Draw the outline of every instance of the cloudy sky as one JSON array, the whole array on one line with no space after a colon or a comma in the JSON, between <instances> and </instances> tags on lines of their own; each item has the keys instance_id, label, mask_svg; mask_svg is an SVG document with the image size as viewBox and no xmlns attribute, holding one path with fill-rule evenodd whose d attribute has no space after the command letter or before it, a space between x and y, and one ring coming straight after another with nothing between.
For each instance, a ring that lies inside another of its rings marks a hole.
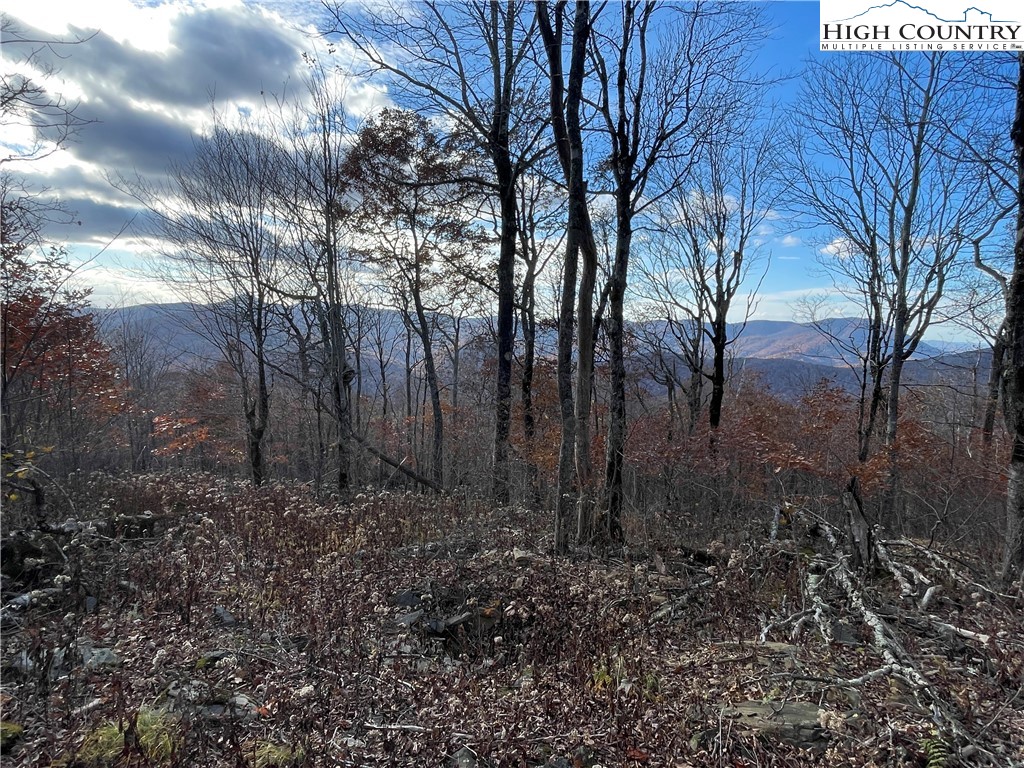
<instances>
[{"instance_id":1,"label":"cloudy sky","mask_svg":"<svg viewBox=\"0 0 1024 768\"><path fill-rule=\"evenodd\" d=\"M209 122L212 102L224 113L259 111L265 99L300 81L306 68L301 54L318 50L316 2L243 2L239 0L151 3L128 0L14 0L3 5L11 24L3 46L5 72L31 58L30 74L71 103L77 103L75 117L87 122L66 149L30 163L10 163L9 169L27 174L36 187L47 187L76 212L77 225L53 236L70 242L75 259L92 260L82 278L93 286L95 304L172 299L166 287L145 278L146 246L129 231L110 242L138 212L133 202L110 184L109 179L121 176L160 181L170 164L187 162L193 150L193 139ZM32 139L29 128L4 126L4 157L22 150ZM356 83L350 89L353 112L366 111L377 89ZM75 45L47 45L38 41L84 41ZM106 244L110 245L98 259L94 255Z\"/></svg>"},{"instance_id":2,"label":"cloudy sky","mask_svg":"<svg viewBox=\"0 0 1024 768\"><path fill-rule=\"evenodd\" d=\"M71 244L73 257L90 263L81 275L94 288L93 301L98 306L174 299L166 287L145 275L149 257L146 244L133 236L131 230L110 242L138 212L132 201L116 190L107 179L123 176L160 180L172 163L188 162L195 136L208 124L212 99L223 112L259 110L265 95L280 93L287 83L300 81L305 67L302 54L318 50L316 27L321 6L316 0L201 0L141 1L131 0L6 0L4 7L19 35L30 40L85 40L79 45L53 46L17 42L8 34L3 45L6 69L35 50L35 63L57 71L45 84L78 106L75 115L89 122L67 149L21 167L37 183L59 194L81 223L59 236ZM789 319L792 300L827 284L813 269L814 251L797 233L780 230L768 233L773 265L762 287L758 318ZM794 74L817 45L818 4L814 2L774 2L766 5L777 33L761 53L764 63L782 74ZM348 88L350 112L361 114L387 99L375 84L352 82ZM25 142L29 138L15 129L5 130L3 144Z\"/></svg>"}]
</instances>

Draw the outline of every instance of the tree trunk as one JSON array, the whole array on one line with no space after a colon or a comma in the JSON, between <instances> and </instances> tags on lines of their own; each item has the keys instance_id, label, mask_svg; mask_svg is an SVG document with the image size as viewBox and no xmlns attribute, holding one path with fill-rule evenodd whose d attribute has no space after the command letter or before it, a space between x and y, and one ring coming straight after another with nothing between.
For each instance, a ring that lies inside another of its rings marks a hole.
<instances>
[{"instance_id":1,"label":"tree trunk","mask_svg":"<svg viewBox=\"0 0 1024 768\"><path fill-rule=\"evenodd\" d=\"M586 187L583 177L582 133L579 115L585 71L590 22L590 4L584 0L576 3L568 82L563 81L562 48L565 5L555 5L554 26L549 17L546 1L540 0L536 5L539 27L545 46L549 68L551 123L559 158L568 188L568 215L566 245L559 313L557 376L561 423L561 439L559 452L557 501L555 519L555 552L562 555L568 551L570 515L579 490L578 463L574 466L574 454L578 462L580 455L580 424L576 414L583 392L577 392L575 404L572 386L572 360L576 279L581 249L593 255L596 275L596 250L587 206ZM587 347L592 372L593 343L584 346L582 339L578 343L580 368L587 366ZM585 303L581 285L580 304L586 303L588 318L592 319L593 280ZM587 410L589 414L589 373L586 384ZM583 454L589 458L589 438Z\"/></svg>"},{"instance_id":2,"label":"tree trunk","mask_svg":"<svg viewBox=\"0 0 1024 768\"><path fill-rule=\"evenodd\" d=\"M722 409L724 398L726 372L725 367L726 343L725 313L719 310L714 324L712 344L713 348L713 363L711 380L712 386L712 392L709 404L709 419L710 427L714 430L720 426Z\"/></svg>"},{"instance_id":3,"label":"tree trunk","mask_svg":"<svg viewBox=\"0 0 1024 768\"><path fill-rule=\"evenodd\" d=\"M591 234L591 248L584 247L581 241L579 252L582 257L577 313L577 346L575 465L578 492L577 537L580 542L586 541L594 535L592 463L590 454L591 440L590 416L593 398L593 390L595 343L595 331L593 298L596 285L597 267L597 257ZM579 194L586 205L586 183L582 182Z\"/></svg>"},{"instance_id":4,"label":"tree trunk","mask_svg":"<svg viewBox=\"0 0 1024 768\"><path fill-rule=\"evenodd\" d=\"M514 175L508 152L507 124L504 139L498 142L500 150L496 152L495 162L500 197L501 215L500 247L497 274L498 282L497 331L497 373L495 411L495 428L493 462L493 497L498 504L509 502L509 465L508 454L511 417L511 395L512 361L514 350L514 314L515 306L514 283L514 264L518 222Z\"/></svg>"},{"instance_id":5,"label":"tree trunk","mask_svg":"<svg viewBox=\"0 0 1024 768\"><path fill-rule=\"evenodd\" d=\"M532 386L534 376L536 347L536 323L534 290L535 286L534 264L530 262L523 280L521 319L524 349L523 358L523 368L521 380L521 395L523 414L523 426L527 457L527 468L530 493L532 503L535 508L540 506L540 492L537 466L534 456L536 425Z\"/></svg>"},{"instance_id":6,"label":"tree trunk","mask_svg":"<svg viewBox=\"0 0 1024 768\"><path fill-rule=\"evenodd\" d=\"M246 410L247 432L247 450L252 480L255 487L262 487L266 481L266 470L263 443L269 420L269 393L266 377L266 368L262 359L257 359L257 390L250 405Z\"/></svg>"},{"instance_id":7,"label":"tree trunk","mask_svg":"<svg viewBox=\"0 0 1024 768\"><path fill-rule=\"evenodd\" d=\"M1006 341L1004 329L1000 328L993 341L991 349L991 357L989 374L982 427L982 441L987 450L992 444L996 419L998 410L1000 385L1005 372Z\"/></svg>"},{"instance_id":8,"label":"tree trunk","mask_svg":"<svg viewBox=\"0 0 1024 768\"><path fill-rule=\"evenodd\" d=\"M1007 521L1003 565L1003 579L1007 584L1017 575L1024 586L1024 51L1018 54L1018 78L1016 92L1016 111L1011 133L1017 164L1017 213L1014 252L1014 262L1007 299L1006 325L1008 336L1009 363L1004 376L1004 409L1008 428L1012 438L1012 446L1008 476L1006 517Z\"/></svg>"},{"instance_id":9,"label":"tree trunk","mask_svg":"<svg viewBox=\"0 0 1024 768\"><path fill-rule=\"evenodd\" d=\"M604 327L610 349L611 385L607 440L605 476L605 502L602 521L597 533L607 543L622 541L623 534L621 524L623 501L623 471L626 431L626 411L624 337L624 303L632 238L631 188L622 186L617 192L617 226L615 256L611 279L608 303L609 315Z\"/></svg>"},{"instance_id":10,"label":"tree trunk","mask_svg":"<svg viewBox=\"0 0 1024 768\"><path fill-rule=\"evenodd\" d=\"M425 373L429 394L433 419L431 462L431 477L434 484L439 487L444 488L443 446L444 442L443 425L443 411L441 405L440 389L437 375L429 324L423 305L418 275L410 286L416 314L417 328L423 351Z\"/></svg>"}]
</instances>

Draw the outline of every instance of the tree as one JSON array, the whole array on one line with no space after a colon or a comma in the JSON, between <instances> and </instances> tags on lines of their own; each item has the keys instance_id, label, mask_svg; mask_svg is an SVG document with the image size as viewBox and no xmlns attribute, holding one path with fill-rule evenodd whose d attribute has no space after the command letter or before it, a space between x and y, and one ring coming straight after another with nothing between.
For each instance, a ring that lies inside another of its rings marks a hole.
<instances>
[{"instance_id":1,"label":"tree","mask_svg":"<svg viewBox=\"0 0 1024 768\"><path fill-rule=\"evenodd\" d=\"M761 262L758 233L775 206L782 188L778 180L779 156L774 147L774 128L769 125L763 130L753 127L745 132L725 129L708 138L692 173L663 199L655 220L656 234L647 261L641 265L643 296L656 306L655 313L664 323L690 373L688 389L691 430L701 406L704 378L710 382L709 422L713 431L721 424L726 376L726 352L739 336L754 307L755 289L748 295L744 316L731 334L729 325L734 299ZM705 351L711 349L711 369L706 368ZM746 119L747 126L757 125Z\"/></svg>"},{"instance_id":2,"label":"tree","mask_svg":"<svg viewBox=\"0 0 1024 768\"><path fill-rule=\"evenodd\" d=\"M497 352L493 494L499 502L509 499L508 449L511 417L511 390L515 307L514 272L517 237L516 179L534 162L543 125L534 120L530 97L534 90L525 62L532 48L533 20L521 0L452 4L429 1L411 5L391 0L369 6L334 3L327 4L333 21L325 32L342 35L373 70L389 74L404 105L422 112L448 116L469 132L490 159L494 177L482 180L498 197L500 214L499 254L497 268ZM380 40L388 40L388 47L380 47Z\"/></svg>"},{"instance_id":3,"label":"tree","mask_svg":"<svg viewBox=\"0 0 1024 768\"><path fill-rule=\"evenodd\" d=\"M134 472L149 471L153 447L153 419L167 396L167 381L174 364L173 354L156 338L154 321L142 321L123 309L107 317L102 324L103 335L110 348L111 358L119 371L127 396L127 406L123 411L119 426L129 454L129 465Z\"/></svg>"},{"instance_id":4,"label":"tree","mask_svg":"<svg viewBox=\"0 0 1024 768\"><path fill-rule=\"evenodd\" d=\"M597 254L588 204L581 116L587 52L592 22L590 2L575 3L567 77L562 63L567 3L558 1L550 11L545 0L538 0L536 7L539 27L545 45L550 97L550 123L567 190L567 226L558 319L557 381L561 423L554 549L557 554L567 553L569 543L569 521L578 493L583 511L586 501L580 492L588 477L590 447L588 418L593 360L593 295L597 264ZM572 383L573 340L576 331L578 352L577 391L574 398ZM574 313L577 279L581 255L584 267L579 290L578 327Z\"/></svg>"},{"instance_id":5,"label":"tree","mask_svg":"<svg viewBox=\"0 0 1024 768\"><path fill-rule=\"evenodd\" d=\"M17 237L21 244L45 250L44 228L50 223L69 223L75 217L60 200L49 195L47 189L34 187L23 176L11 170L20 164L40 160L62 149L89 121L77 114L78 103L69 101L60 93L48 90L44 83L53 79L59 71L48 59L48 54L62 55L60 49L86 42L88 38L58 39L35 39L27 36L8 15L0 13L0 49L3 53L4 69L0 77L0 127L4 132L3 153L0 157L0 218L7 222L6 237Z\"/></svg>"},{"instance_id":6,"label":"tree","mask_svg":"<svg viewBox=\"0 0 1024 768\"><path fill-rule=\"evenodd\" d=\"M269 427L271 390L270 349L277 307L275 286L280 283L285 242L282 237L277 199L280 171L288 167L286 155L279 144L255 130L229 127L216 112L211 134L196 141L194 158L187 164L172 166L165 188L121 180L120 185L146 206L152 215L150 232L168 264L164 276L186 300L193 302L197 327L214 343L239 378L247 458L253 484L260 487L268 477L263 445Z\"/></svg>"},{"instance_id":7,"label":"tree","mask_svg":"<svg viewBox=\"0 0 1024 768\"><path fill-rule=\"evenodd\" d=\"M977 177L937 118L950 123L967 110L970 91L957 84L964 62L941 53L895 54L823 59L812 64L794 120L794 204L809 222L829 232L822 261L842 296L861 307L865 323L863 333L849 339L831 332L836 347L852 356L862 382L859 454L867 460L877 421L884 408L884 443L891 448L897 438L902 372L932 322L941 299L958 266L957 256L982 224L978 219L981 188Z\"/></svg>"},{"instance_id":8,"label":"tree","mask_svg":"<svg viewBox=\"0 0 1024 768\"><path fill-rule=\"evenodd\" d=\"M102 341L93 317L85 311L89 291L76 289L69 284L74 275L63 250L53 247L45 256L30 255L19 234L8 229L15 223L7 220L0 222L0 401L4 451L3 486L11 493L31 492L35 497L37 514L42 514L43 490L35 475L44 471L39 462L47 455L46 463L67 470L80 468L86 456L100 456L101 432L94 432L92 426L109 427L110 420L122 408L123 394L108 348Z\"/></svg>"},{"instance_id":9,"label":"tree","mask_svg":"<svg viewBox=\"0 0 1024 768\"><path fill-rule=\"evenodd\" d=\"M1008 583L1017 571L1024 587L1024 53L1018 53L1018 72L1015 113L1010 135L1015 154L1017 178L1017 202L1013 268L1007 298L1006 326L1009 338L1009 364L1004 375L1004 406L1007 424L1012 440L1007 485L1006 533L1003 563L1003 579Z\"/></svg>"},{"instance_id":10,"label":"tree","mask_svg":"<svg viewBox=\"0 0 1024 768\"><path fill-rule=\"evenodd\" d=\"M336 428L337 488L344 491L350 486L351 444L354 439L350 385L357 373L348 360L349 332L346 321L346 308L352 291L346 276L348 256L344 228L351 206L349 181L345 176L344 167L352 134L343 102L343 94L333 84L330 71L320 62L310 58L310 71L305 87L308 104L295 110L293 118L282 127L289 140L289 150L284 159L287 170L277 180L276 196L289 234L290 246L288 258L299 267L297 280L286 280L275 287L277 295L286 303L297 301L311 303L323 355L323 367L329 383L328 406ZM282 102L277 105L279 113L285 114L287 105Z\"/></svg>"},{"instance_id":11,"label":"tree","mask_svg":"<svg viewBox=\"0 0 1024 768\"><path fill-rule=\"evenodd\" d=\"M858 456L863 469L871 454L877 424L883 420L889 468L885 506L894 513L899 501L898 429L903 369L933 321L948 284L956 278L961 249L988 226L982 201L983 185L971 162L959 151L958 140L942 126L970 114L971 89L962 87L969 58L954 58L937 51L921 55L895 52L861 57L821 60L811 66L794 122L793 201L809 222L822 228L830 239L823 251L823 265L832 276L838 292L861 308L863 323L851 329L847 323L819 319L817 324L860 377ZM844 497L859 566L867 567L875 555L859 475L853 472Z\"/></svg>"},{"instance_id":12,"label":"tree","mask_svg":"<svg viewBox=\"0 0 1024 768\"><path fill-rule=\"evenodd\" d=\"M519 193L518 207L520 247L518 254L524 268L519 293L520 324L523 340L522 369L520 386L523 428L527 455L532 457L536 452L536 416L534 404L534 379L537 359L536 350L538 331L537 300L537 283L550 260L561 247L564 236L560 231L564 212L564 198L555 185L546 181L541 173L521 175L518 183ZM532 501L537 505L541 502L537 463L530 457L527 464Z\"/></svg>"},{"instance_id":13,"label":"tree","mask_svg":"<svg viewBox=\"0 0 1024 768\"><path fill-rule=\"evenodd\" d=\"M463 138L457 135L441 136L426 119L408 111L387 109L367 121L347 159L346 173L359 200L351 219L364 244L357 247L367 262L378 268L385 282L410 302L401 308L408 324L415 331L420 344L431 404L433 437L431 455L431 476L435 486L444 486L444 416L433 339L434 319L442 307L430 301L441 283L460 272L460 264L478 260L488 238L474 221L478 210L478 185L465 182L476 160Z\"/></svg>"},{"instance_id":14,"label":"tree","mask_svg":"<svg viewBox=\"0 0 1024 768\"><path fill-rule=\"evenodd\" d=\"M608 289L608 313L602 326L610 346L611 387L602 518L594 523L593 534L611 542L622 539L623 471L626 436L625 300L637 218L683 181L712 132L718 130L741 90L756 86L749 78L744 52L762 32L756 12L741 5L698 2L686 7L669 7L656 39L650 32L659 4L629 0L618 6L622 15L605 32L595 28L591 52L598 88L594 101L609 149L606 165L615 212L615 244Z\"/></svg>"},{"instance_id":15,"label":"tree","mask_svg":"<svg viewBox=\"0 0 1024 768\"><path fill-rule=\"evenodd\" d=\"M59 70L48 60L47 51L61 57L60 49L85 42L88 38L77 37L73 39L36 39L27 36L8 15L0 13L0 44L4 53L5 70L0 76L0 118L5 129L11 132L5 138L5 156L0 157L0 165L15 161L31 161L41 159L59 150L78 133L81 128L90 122L77 114L78 103L68 101L64 95L47 89L43 82L53 79Z\"/></svg>"}]
</instances>

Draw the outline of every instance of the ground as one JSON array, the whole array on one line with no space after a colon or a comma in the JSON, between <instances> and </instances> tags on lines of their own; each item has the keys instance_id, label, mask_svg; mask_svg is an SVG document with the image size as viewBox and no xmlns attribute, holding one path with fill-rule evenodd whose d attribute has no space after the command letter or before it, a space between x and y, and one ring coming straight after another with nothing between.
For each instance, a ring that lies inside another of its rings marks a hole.
<instances>
[{"instance_id":1,"label":"ground","mask_svg":"<svg viewBox=\"0 0 1024 768\"><path fill-rule=\"evenodd\" d=\"M1019 597L987 587L967 553L942 553L912 540L889 541L892 562L843 588L841 559L811 526L776 542L755 534L735 546L718 540L697 548L673 539L668 528L610 556L551 557L548 514L470 501L372 490L343 501L314 501L301 486L251 491L231 482L194 475L167 475L123 480L95 476L81 481L72 519L44 533L5 535L2 693L5 766L309 766L442 765L486 766L1024 765L1024 615Z\"/></svg>"}]
</instances>

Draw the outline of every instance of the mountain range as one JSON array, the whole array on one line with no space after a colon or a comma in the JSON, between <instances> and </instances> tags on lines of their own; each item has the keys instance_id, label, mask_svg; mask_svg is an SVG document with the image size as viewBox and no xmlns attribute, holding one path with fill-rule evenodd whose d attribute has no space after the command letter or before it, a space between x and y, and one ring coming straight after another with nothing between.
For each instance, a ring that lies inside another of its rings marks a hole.
<instances>
[{"instance_id":1,"label":"mountain range","mask_svg":"<svg viewBox=\"0 0 1024 768\"><path fill-rule=\"evenodd\" d=\"M866 337L865 323L859 319L833 318L815 324L786 321L753 320L748 322L730 348L732 376L753 374L776 394L789 397L797 396L825 378L852 392L856 387L855 358L841 350L862 348ZM93 309L100 326L113 338L122 328L131 328L147 337L149 345L180 369L213 363L221 357L216 345L202 330L212 315L208 308L181 303L141 305L116 309ZM907 383L951 382L972 387L987 376L988 352L965 343L924 340L906 366ZM393 310L379 310L380 330L373 344L393 348L394 374L398 374L405 330L400 314ZM465 319L461 338L481 349L490 322L484 318ZM554 356L555 330L545 325L538 337L538 354ZM288 342L282 333L271 342L275 348ZM369 340L362 345L367 358L372 356ZM733 336L741 329L732 325L729 336Z\"/></svg>"}]
</instances>

